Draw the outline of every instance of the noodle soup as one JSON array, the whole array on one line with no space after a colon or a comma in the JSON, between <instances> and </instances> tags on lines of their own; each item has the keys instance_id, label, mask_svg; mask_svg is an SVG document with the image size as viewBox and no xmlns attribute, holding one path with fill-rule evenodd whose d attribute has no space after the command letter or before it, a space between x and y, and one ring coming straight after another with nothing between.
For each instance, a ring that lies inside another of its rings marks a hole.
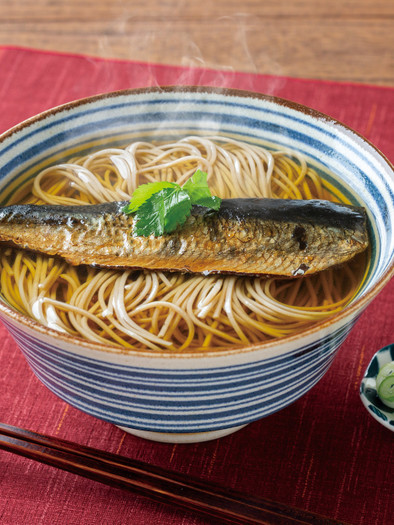
<instances>
[{"instance_id":1,"label":"noodle soup","mask_svg":"<svg viewBox=\"0 0 394 525\"><path fill-rule=\"evenodd\" d=\"M355 261L341 269L295 281L145 272L111 272L85 267L70 268L62 261L15 251L1 252L2 280L1 284L0 317L40 381L61 399L92 416L106 420L134 434L159 441L190 442L217 438L290 405L313 387L325 374L360 314L394 275L394 169L378 150L346 126L311 109L287 101L260 94L205 87L162 87L106 94L71 103L38 115L0 136L0 202L43 202L68 198L75 204L128 198L135 185L162 177L173 180L189 176L198 167L207 172L212 193L221 196L276 195L292 199L316 197L362 205L368 212L370 251L366 261ZM74 169L46 170L60 161L77 165ZM246 150L232 141L246 141ZM182 167L184 155L190 160Z\"/></svg>"},{"instance_id":2,"label":"noodle soup","mask_svg":"<svg viewBox=\"0 0 394 525\"><path fill-rule=\"evenodd\" d=\"M294 334L316 322L326 319L343 309L354 297L365 275L368 261L366 254L361 254L347 264L299 279L286 279L224 275L197 275L156 271L141 271L101 269L86 266L74 267L60 259L9 248L3 250L0 263L2 297L10 306L55 330L98 343L113 345L133 350L182 352L186 350L204 352L238 348ZM134 141L123 147L104 147L93 152L44 169L33 179L21 185L7 200L7 204L23 203L44 204L92 204L129 199L138 185L155 181L168 181L182 184L199 169L207 173L209 186L213 194L222 198L259 197L290 199L320 199L349 203L348 197L319 174L303 155L288 149L269 148L223 136L187 136L175 141L165 142Z\"/></svg>"}]
</instances>

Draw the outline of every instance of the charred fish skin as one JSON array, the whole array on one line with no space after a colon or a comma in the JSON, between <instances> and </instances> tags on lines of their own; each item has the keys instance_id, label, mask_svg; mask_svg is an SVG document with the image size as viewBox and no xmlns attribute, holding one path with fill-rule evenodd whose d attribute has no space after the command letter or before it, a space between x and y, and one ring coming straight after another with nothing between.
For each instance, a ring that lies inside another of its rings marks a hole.
<instances>
[{"instance_id":1,"label":"charred fish skin","mask_svg":"<svg viewBox=\"0 0 394 525\"><path fill-rule=\"evenodd\" d=\"M93 205L71 206L17 205L0 208L0 242L8 242L23 248L48 254L61 256L74 265L84 264L115 268L138 268L199 273L259 274L289 277L313 273L344 262L368 247L368 240L366 212L363 208L317 200L251 199L224 199L218 212L194 205L191 215L183 226L172 233L157 237L139 237L134 235L134 218L122 211L127 202L115 202Z\"/></svg>"},{"instance_id":2,"label":"charred fish skin","mask_svg":"<svg viewBox=\"0 0 394 525\"><path fill-rule=\"evenodd\" d=\"M364 227L364 222L366 215L364 208L322 200L313 199L309 200L300 200L260 198L236 198L232 199L224 199L218 212L219 215L229 220L240 221L246 219L254 219L270 221L274 222L309 223L316 225L343 228ZM194 214L209 214L212 210L199 206L194 206Z\"/></svg>"}]
</instances>

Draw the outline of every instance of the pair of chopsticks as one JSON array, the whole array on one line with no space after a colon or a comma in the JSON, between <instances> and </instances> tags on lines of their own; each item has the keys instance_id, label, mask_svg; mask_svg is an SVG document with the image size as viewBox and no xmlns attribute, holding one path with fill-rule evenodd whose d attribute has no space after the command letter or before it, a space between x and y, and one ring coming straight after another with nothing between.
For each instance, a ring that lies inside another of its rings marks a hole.
<instances>
[{"instance_id":1,"label":"pair of chopsticks","mask_svg":"<svg viewBox=\"0 0 394 525\"><path fill-rule=\"evenodd\" d=\"M139 461L78 444L0 423L0 449L8 451L111 486L132 491L156 501L177 506L197 513L203 516L217 519L222 523L249 525L283 525L290 524L339 525L340 522L311 513L268 500L253 498L219 486Z\"/></svg>"}]
</instances>

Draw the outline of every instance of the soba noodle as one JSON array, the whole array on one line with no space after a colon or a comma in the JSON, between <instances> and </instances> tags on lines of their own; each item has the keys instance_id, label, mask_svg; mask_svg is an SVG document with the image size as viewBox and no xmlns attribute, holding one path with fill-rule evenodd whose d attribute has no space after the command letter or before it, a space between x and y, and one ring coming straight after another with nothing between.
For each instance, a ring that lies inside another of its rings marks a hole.
<instances>
[{"instance_id":1,"label":"soba noodle","mask_svg":"<svg viewBox=\"0 0 394 525\"><path fill-rule=\"evenodd\" d=\"M59 259L8 248L1 255L1 289L3 298L13 307L49 327L96 342L136 349L157 351L214 350L243 346L289 335L342 309L353 297L360 283L365 267L357 261L303 279L289 280L213 275L208 276L146 271L123 271L71 266ZM294 152L276 151L218 136L208 138L191 136L172 143L162 144L135 142L124 148L108 148L43 170L35 179L18 190L8 203L86 204L128 199L139 184L160 180L175 181L182 184L199 168L207 173L212 194L225 198L240 197L276 197L281 198L342 200L340 194L334 195L301 155Z\"/></svg>"}]
</instances>

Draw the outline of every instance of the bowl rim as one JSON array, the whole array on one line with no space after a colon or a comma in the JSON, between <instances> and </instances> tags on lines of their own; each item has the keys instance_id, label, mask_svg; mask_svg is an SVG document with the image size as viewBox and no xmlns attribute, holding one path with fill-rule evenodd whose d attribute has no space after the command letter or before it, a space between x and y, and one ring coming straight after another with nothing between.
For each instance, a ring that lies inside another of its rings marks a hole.
<instances>
[{"instance_id":1,"label":"bowl rim","mask_svg":"<svg viewBox=\"0 0 394 525\"><path fill-rule=\"evenodd\" d=\"M394 257L380 278L368 292L334 315L294 334L280 338L238 347L234 347L223 350L199 351L161 351L135 350L118 346L90 341L77 336L60 332L43 325L37 321L13 309L0 299L0 313L27 328L46 336L62 340L63 342L108 355L123 354L137 358L165 359L174 358L190 359L226 357L284 347L277 355L286 354L289 350L286 346L304 338L316 336L319 331L327 329L333 325L342 322L356 314L367 306L389 282L394 275ZM116 98L123 96L162 93L177 93L181 94L198 93L215 94L236 97L255 99L272 103L309 116L317 120L338 126L346 132L350 132L359 138L377 153L394 172L394 166L389 160L377 147L361 134L342 122L324 113L299 103L284 98L246 90L209 86L184 85L180 86L168 85L123 89L85 97L50 108L26 119L0 134L0 145L11 136L39 122L59 113L102 100ZM260 359L265 359L263 354Z\"/></svg>"}]
</instances>

